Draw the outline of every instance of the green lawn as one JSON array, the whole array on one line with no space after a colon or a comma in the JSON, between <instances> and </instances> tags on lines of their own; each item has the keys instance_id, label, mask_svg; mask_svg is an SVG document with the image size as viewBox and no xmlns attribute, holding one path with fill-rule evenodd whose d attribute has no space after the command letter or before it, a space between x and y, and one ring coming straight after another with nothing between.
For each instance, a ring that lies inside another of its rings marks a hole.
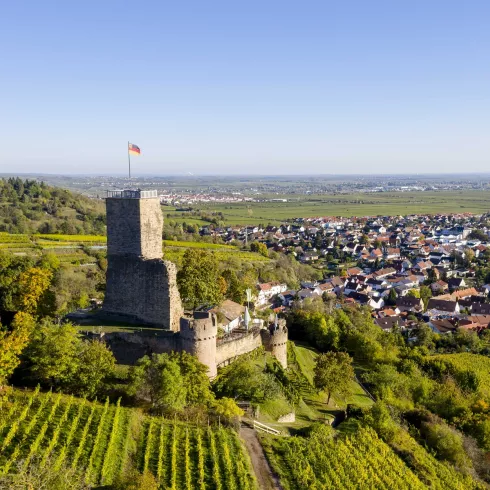
<instances>
[{"instance_id":1,"label":"green lawn","mask_svg":"<svg viewBox=\"0 0 490 490\"><path fill-rule=\"evenodd\" d=\"M300 366L301 371L313 386L314 368L318 352L313 348L307 344L294 343L294 349L296 354L296 358ZM333 405L342 406L346 404L354 404L360 406L370 406L373 402L365 393L361 386L355 381L351 381L349 389L350 395L346 397L333 397ZM325 398L324 394L319 396L318 402L323 402Z\"/></svg>"}]
</instances>

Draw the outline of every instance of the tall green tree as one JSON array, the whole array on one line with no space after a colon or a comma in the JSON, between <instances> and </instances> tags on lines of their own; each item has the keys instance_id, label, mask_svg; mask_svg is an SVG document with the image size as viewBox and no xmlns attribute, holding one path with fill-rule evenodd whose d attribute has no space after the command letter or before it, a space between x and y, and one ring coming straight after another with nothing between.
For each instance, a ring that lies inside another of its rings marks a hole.
<instances>
[{"instance_id":1,"label":"tall green tree","mask_svg":"<svg viewBox=\"0 0 490 490\"><path fill-rule=\"evenodd\" d=\"M113 354L104 342L96 340L91 341L82 341L78 356L78 365L71 382L73 391L89 397L95 397L104 385L106 379L113 374L115 365L115 359Z\"/></svg>"},{"instance_id":2,"label":"tall green tree","mask_svg":"<svg viewBox=\"0 0 490 490\"><path fill-rule=\"evenodd\" d=\"M202 304L219 304L223 298L221 293L219 277L220 277L218 261L215 255L207 250L199 249L187 249L183 257L182 266L177 275L177 281L180 294L187 307L194 308Z\"/></svg>"},{"instance_id":3,"label":"tall green tree","mask_svg":"<svg viewBox=\"0 0 490 490\"><path fill-rule=\"evenodd\" d=\"M427 309L427 307L429 300L432 296L432 293L431 288L425 285L420 286L420 297L422 300L424 304L424 309Z\"/></svg>"},{"instance_id":4,"label":"tall green tree","mask_svg":"<svg viewBox=\"0 0 490 490\"><path fill-rule=\"evenodd\" d=\"M347 353L339 352L328 352L318 356L314 370L314 384L317 390L322 391L327 393L327 404L329 403L332 394L348 394L350 391L350 384L354 377L354 371L352 365L352 359Z\"/></svg>"},{"instance_id":5,"label":"tall green tree","mask_svg":"<svg viewBox=\"0 0 490 490\"><path fill-rule=\"evenodd\" d=\"M56 387L66 386L67 384L71 384L78 365L78 356L80 344L81 343L77 329L71 324L51 324L46 320L37 327L32 340L26 352L26 356L30 366L30 370L32 377L38 381Z\"/></svg>"},{"instance_id":6,"label":"tall green tree","mask_svg":"<svg viewBox=\"0 0 490 490\"><path fill-rule=\"evenodd\" d=\"M113 373L115 362L114 356L104 343L99 341L86 341L82 340L76 328L70 324L53 324L45 321L38 326L33 334L32 339L25 353L26 363L31 377L46 386L58 388L85 396L93 397L99 393L105 382Z\"/></svg>"},{"instance_id":7,"label":"tall green tree","mask_svg":"<svg viewBox=\"0 0 490 490\"><path fill-rule=\"evenodd\" d=\"M153 409L159 413L172 414L182 411L186 406L205 404L213 399L210 389L209 379L204 375L206 368L194 357L186 353L170 354L155 354L141 358L130 372L130 383L128 389L128 393L140 400L150 402Z\"/></svg>"}]
</instances>

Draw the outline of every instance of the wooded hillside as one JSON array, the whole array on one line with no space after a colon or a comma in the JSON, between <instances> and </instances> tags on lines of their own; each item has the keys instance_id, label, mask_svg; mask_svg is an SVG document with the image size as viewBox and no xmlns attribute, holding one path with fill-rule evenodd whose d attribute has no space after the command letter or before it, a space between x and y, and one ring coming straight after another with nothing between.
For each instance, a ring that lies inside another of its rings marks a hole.
<instances>
[{"instance_id":1,"label":"wooded hillside","mask_svg":"<svg viewBox=\"0 0 490 490\"><path fill-rule=\"evenodd\" d=\"M0 179L0 231L5 231L11 233L52 233L75 234L105 234L105 221L104 202L88 198L64 189L49 186L43 182L39 182L35 180L24 180L18 178Z\"/></svg>"}]
</instances>

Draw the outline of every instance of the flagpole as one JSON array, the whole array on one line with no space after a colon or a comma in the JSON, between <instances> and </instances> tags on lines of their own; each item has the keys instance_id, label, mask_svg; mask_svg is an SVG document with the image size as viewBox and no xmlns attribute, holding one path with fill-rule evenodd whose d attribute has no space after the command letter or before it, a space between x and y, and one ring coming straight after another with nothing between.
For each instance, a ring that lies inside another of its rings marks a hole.
<instances>
[{"instance_id":1,"label":"flagpole","mask_svg":"<svg viewBox=\"0 0 490 490\"><path fill-rule=\"evenodd\" d=\"M131 168L130 159L129 144L130 144L128 140L127 152L128 150L128 163L129 175L129 179L131 179Z\"/></svg>"}]
</instances>

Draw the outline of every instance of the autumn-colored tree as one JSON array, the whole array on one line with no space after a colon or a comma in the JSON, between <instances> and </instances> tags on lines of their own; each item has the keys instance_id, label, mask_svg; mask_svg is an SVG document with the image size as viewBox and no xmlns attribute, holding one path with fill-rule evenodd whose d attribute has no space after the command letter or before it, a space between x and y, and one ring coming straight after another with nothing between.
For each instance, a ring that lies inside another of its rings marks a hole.
<instances>
[{"instance_id":1,"label":"autumn-colored tree","mask_svg":"<svg viewBox=\"0 0 490 490\"><path fill-rule=\"evenodd\" d=\"M18 305L19 309L28 313L33 314L37 311L39 300L47 290L49 288L53 274L51 270L37 267L31 267L19 275L18 282Z\"/></svg>"},{"instance_id":2,"label":"autumn-colored tree","mask_svg":"<svg viewBox=\"0 0 490 490\"><path fill-rule=\"evenodd\" d=\"M229 422L243 415L244 411L240 408L232 398L224 397L217 400L213 403L213 408L216 415L220 417L222 421Z\"/></svg>"},{"instance_id":3,"label":"autumn-colored tree","mask_svg":"<svg viewBox=\"0 0 490 490\"><path fill-rule=\"evenodd\" d=\"M34 320L30 315L24 312L18 312L15 316L10 329L8 330L0 326L0 386L6 381L20 362L19 356L27 345L32 331L34 327Z\"/></svg>"},{"instance_id":4,"label":"autumn-colored tree","mask_svg":"<svg viewBox=\"0 0 490 490\"><path fill-rule=\"evenodd\" d=\"M420 291L416 289L411 289L407 292L407 296L409 297L420 298Z\"/></svg>"},{"instance_id":5,"label":"autumn-colored tree","mask_svg":"<svg viewBox=\"0 0 490 490\"><path fill-rule=\"evenodd\" d=\"M264 257L268 257L268 251L267 246L262 242L258 242L256 241L251 243L250 247L250 251L258 253L264 256Z\"/></svg>"}]
</instances>

